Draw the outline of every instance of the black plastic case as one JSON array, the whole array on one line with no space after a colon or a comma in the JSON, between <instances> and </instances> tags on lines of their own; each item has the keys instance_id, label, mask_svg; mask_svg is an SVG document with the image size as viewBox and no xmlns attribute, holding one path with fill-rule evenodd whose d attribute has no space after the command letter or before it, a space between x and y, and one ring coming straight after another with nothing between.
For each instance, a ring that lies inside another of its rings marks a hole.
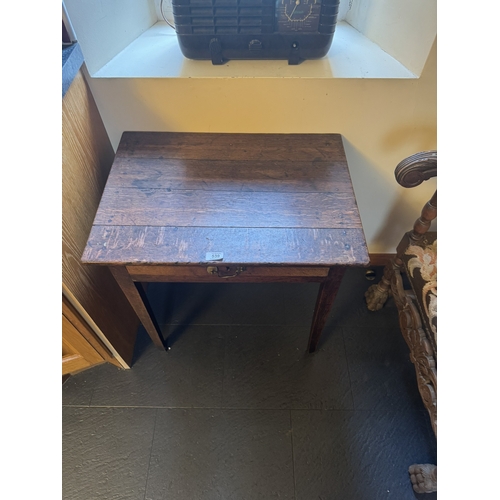
<instances>
[{"instance_id":1,"label":"black plastic case","mask_svg":"<svg viewBox=\"0 0 500 500\"><path fill-rule=\"evenodd\" d=\"M211 60L213 64L222 64L229 59L285 59L291 64L298 64L301 60L321 58L327 54L332 42L337 20L339 0L172 0L175 28L182 53L186 58L202 60Z\"/></svg>"}]
</instances>

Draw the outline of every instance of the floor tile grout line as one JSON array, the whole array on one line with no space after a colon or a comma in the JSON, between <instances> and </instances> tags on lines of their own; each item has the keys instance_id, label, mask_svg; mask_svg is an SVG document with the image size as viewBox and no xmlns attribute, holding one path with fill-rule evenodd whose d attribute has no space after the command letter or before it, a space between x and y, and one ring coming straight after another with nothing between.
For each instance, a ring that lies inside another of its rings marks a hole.
<instances>
[{"instance_id":1,"label":"floor tile grout line","mask_svg":"<svg viewBox=\"0 0 500 500\"><path fill-rule=\"evenodd\" d=\"M224 326L230 327L234 326L239 327L239 326L254 327L283 327L308 329L310 326L310 324L298 325L294 324L280 323L270 323L265 323L177 323L161 324L159 325L162 330L171 327L177 327L184 326L182 327L204 326L202 327L211 326L215 327Z\"/></svg>"},{"instance_id":2,"label":"floor tile grout line","mask_svg":"<svg viewBox=\"0 0 500 500\"><path fill-rule=\"evenodd\" d=\"M292 463L292 475L293 479L294 495L294 500L296 500L296 487L295 466L294 448L293 441L293 428L292 415L292 411L291 409L289 410L290 416L290 435L291 441Z\"/></svg>"},{"instance_id":3,"label":"floor tile grout line","mask_svg":"<svg viewBox=\"0 0 500 500\"><path fill-rule=\"evenodd\" d=\"M387 415L403 417L406 415L419 415L424 419L428 416L428 412L423 410L403 410L397 411L377 409L378 410L335 410L313 409L258 409L252 408L248 409L232 408L173 408L155 407L151 408L139 407L98 407L90 408L86 406L77 406L67 408L86 410L90 411L100 409L114 410L123 409L138 410L142 409L155 410L155 425L153 435L153 441L156 430L156 421L159 410L171 410L175 411L198 410L212 411L216 410L228 412L267 412L267 411L280 413L288 411L292 421L291 434L292 456L292 472L294 488L294 493L296 485L295 464L295 455L293 439L293 419L292 412L306 412L326 415L332 415L344 413L348 415L365 415L369 414L376 415ZM148 465L146 483L146 489L150 470ZM150 464L152 455L150 453Z\"/></svg>"},{"instance_id":4,"label":"floor tile grout line","mask_svg":"<svg viewBox=\"0 0 500 500\"><path fill-rule=\"evenodd\" d=\"M319 408L272 408L250 407L233 407L223 406L203 407L181 406L171 407L167 406L125 405L100 405L90 406L82 404L74 404L72 405L62 405L63 408L99 409L143 409L156 410L160 409L167 410L222 410L247 411L276 411L280 412L293 411L336 412L355 412L359 413L368 412L381 412L394 414L407 413L419 413L428 414L425 409L416 410L414 409L365 409L361 408L357 409Z\"/></svg>"},{"instance_id":5,"label":"floor tile grout line","mask_svg":"<svg viewBox=\"0 0 500 500\"><path fill-rule=\"evenodd\" d=\"M163 330L169 327L267 327L271 328L280 327L303 329L310 329L310 324L299 325L295 324L279 323L170 323L168 324L160 324L160 328ZM359 324L359 325L353 324L355 325L347 326L349 328L354 328L364 330L372 330L375 328L370 325ZM346 325L339 324L338 328L346 327Z\"/></svg>"},{"instance_id":6,"label":"floor tile grout line","mask_svg":"<svg viewBox=\"0 0 500 500\"><path fill-rule=\"evenodd\" d=\"M145 486L144 496L144 500L146 500L149 475L151 464L152 454L154 441L155 437L157 421L158 413L158 407L155 411L155 418L154 422L153 433L151 441L150 455L148 463L148 469L147 467Z\"/></svg>"}]
</instances>

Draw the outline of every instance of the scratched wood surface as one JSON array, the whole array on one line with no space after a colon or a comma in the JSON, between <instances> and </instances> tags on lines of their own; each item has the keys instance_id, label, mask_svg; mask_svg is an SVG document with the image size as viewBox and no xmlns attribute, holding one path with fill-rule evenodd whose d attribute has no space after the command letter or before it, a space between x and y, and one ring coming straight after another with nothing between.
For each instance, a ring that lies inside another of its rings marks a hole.
<instances>
[{"instance_id":1,"label":"scratched wood surface","mask_svg":"<svg viewBox=\"0 0 500 500\"><path fill-rule=\"evenodd\" d=\"M273 228L211 228L128 226L93 226L83 258L87 263L119 265L140 265L169 263L200 264L206 263L206 252L224 252L224 263L304 265L318 265L329 266L335 258L335 264L350 265L368 263L362 232L358 229L301 229Z\"/></svg>"},{"instance_id":2,"label":"scratched wood surface","mask_svg":"<svg viewBox=\"0 0 500 500\"><path fill-rule=\"evenodd\" d=\"M343 193L312 193L241 192L190 190L180 190L168 191L164 189L138 188L109 188L102 199L99 210L94 221L98 225L116 225L125 226L148 225L163 227L250 227L277 228L281 227L296 228L362 228L357 216L357 210L353 197Z\"/></svg>"},{"instance_id":3,"label":"scratched wood surface","mask_svg":"<svg viewBox=\"0 0 500 500\"><path fill-rule=\"evenodd\" d=\"M179 265L206 263L206 252L224 252L224 263L264 265L367 265L369 261L365 240L340 134L225 134L125 132L119 146L82 260L90 263L140 265L154 264Z\"/></svg>"}]
</instances>

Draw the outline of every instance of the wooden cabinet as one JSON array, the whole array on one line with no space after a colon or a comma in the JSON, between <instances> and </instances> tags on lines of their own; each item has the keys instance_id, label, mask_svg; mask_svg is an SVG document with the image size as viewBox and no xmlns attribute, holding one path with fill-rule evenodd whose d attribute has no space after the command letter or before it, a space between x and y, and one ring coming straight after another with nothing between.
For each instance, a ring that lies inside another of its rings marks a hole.
<instances>
[{"instance_id":1,"label":"wooden cabinet","mask_svg":"<svg viewBox=\"0 0 500 500\"><path fill-rule=\"evenodd\" d=\"M90 329L88 325L63 295L62 308L62 374L65 375L75 373L82 370L107 361L115 362L111 354L97 339L94 332Z\"/></svg>"},{"instance_id":2,"label":"wooden cabinet","mask_svg":"<svg viewBox=\"0 0 500 500\"><path fill-rule=\"evenodd\" d=\"M130 368L138 325L137 317L107 268L96 266L83 266L80 261L114 156L113 150L90 90L80 69L62 100L62 266L63 324L62 330L63 352L63 373L71 373L104 362L110 362L123 368Z\"/></svg>"}]
</instances>

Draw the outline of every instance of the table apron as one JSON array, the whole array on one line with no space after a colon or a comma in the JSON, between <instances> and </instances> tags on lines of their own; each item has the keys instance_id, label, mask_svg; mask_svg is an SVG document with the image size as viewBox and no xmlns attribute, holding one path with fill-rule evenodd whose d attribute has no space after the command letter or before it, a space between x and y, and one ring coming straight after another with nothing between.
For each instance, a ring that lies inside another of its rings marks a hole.
<instances>
[{"instance_id":1,"label":"table apron","mask_svg":"<svg viewBox=\"0 0 500 500\"><path fill-rule=\"evenodd\" d=\"M238 282L254 283L277 282L323 282L327 277L331 267L319 266L261 266L229 265L214 262L208 264L192 266L169 266L137 265L125 266L132 280L139 282L199 282L219 283Z\"/></svg>"}]
</instances>

